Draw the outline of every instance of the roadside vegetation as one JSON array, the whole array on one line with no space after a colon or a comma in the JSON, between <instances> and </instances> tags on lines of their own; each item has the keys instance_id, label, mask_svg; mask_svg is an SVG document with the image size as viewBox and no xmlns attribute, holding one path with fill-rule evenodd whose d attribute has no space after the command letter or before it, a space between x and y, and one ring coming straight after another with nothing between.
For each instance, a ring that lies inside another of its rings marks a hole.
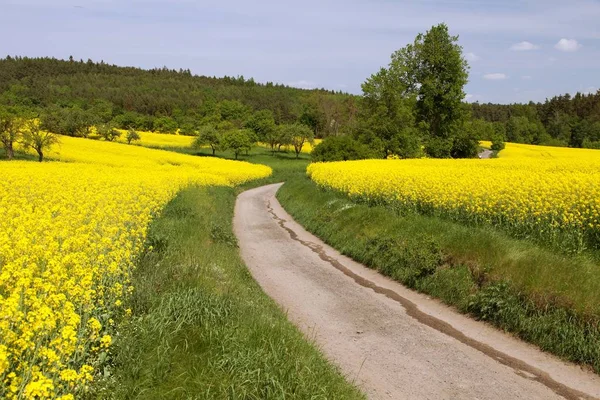
<instances>
[{"instance_id":1,"label":"roadside vegetation","mask_svg":"<svg viewBox=\"0 0 600 400\"><path fill-rule=\"evenodd\" d=\"M344 254L410 287L436 297L463 312L490 323L565 359L592 367L596 372L600 372L600 272L595 254L565 256L525 240L514 239L491 227L479 227L467 226L440 218L412 213L400 213L386 206L352 202L346 195L330 190L323 190L307 177L285 183L276 196L287 211L304 227Z\"/></svg>"},{"instance_id":2,"label":"roadside vegetation","mask_svg":"<svg viewBox=\"0 0 600 400\"><path fill-rule=\"evenodd\" d=\"M132 283L136 288L131 301L133 315L115 344L113 374L97 394L102 398L127 399L137 398L150 399L224 399L363 399L362 395L338 373L286 318L284 312L262 292L239 257L236 239L232 231L233 206L239 189L220 187L191 187L179 193L150 225L146 249L133 276Z\"/></svg>"}]
</instances>

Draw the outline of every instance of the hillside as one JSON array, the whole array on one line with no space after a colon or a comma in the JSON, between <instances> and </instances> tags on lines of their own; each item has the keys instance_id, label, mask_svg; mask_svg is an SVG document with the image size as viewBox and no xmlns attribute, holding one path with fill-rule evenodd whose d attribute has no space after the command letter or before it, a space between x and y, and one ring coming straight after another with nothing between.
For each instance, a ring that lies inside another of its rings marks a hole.
<instances>
[{"instance_id":1,"label":"hillside","mask_svg":"<svg viewBox=\"0 0 600 400\"><path fill-rule=\"evenodd\" d=\"M201 122L203 118L209 120L219 111L226 121L261 110L271 110L277 124L301 121L323 135L347 125L354 117L356 110L356 96L321 89L307 90L271 83L261 84L243 77L224 77L220 78L194 75L188 70L172 70L164 68L148 70L132 67L122 67L101 62L66 60L51 58L8 57L0 60L0 104L37 110L54 106L88 112L88 118L95 118L107 122L112 119L123 128L132 126L138 129L172 132L178 128L193 131Z\"/></svg>"}]
</instances>

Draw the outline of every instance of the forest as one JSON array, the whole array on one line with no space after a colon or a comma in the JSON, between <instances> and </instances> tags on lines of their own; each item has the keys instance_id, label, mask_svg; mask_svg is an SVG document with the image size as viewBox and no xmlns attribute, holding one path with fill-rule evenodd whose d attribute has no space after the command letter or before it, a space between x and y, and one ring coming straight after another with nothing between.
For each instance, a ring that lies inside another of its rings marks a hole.
<instances>
[{"instance_id":1,"label":"forest","mask_svg":"<svg viewBox=\"0 0 600 400\"><path fill-rule=\"evenodd\" d=\"M430 132L422 126L435 122L422 119L427 111L418 108L420 92L406 89L412 84L390 80L398 63L407 63L402 51L428 43L422 38L393 54L389 69L383 68L365 81L362 96L322 89L306 90L268 82L263 84L243 77L213 77L193 75L190 70L161 68L146 70L139 68L110 65L102 61L46 58L8 57L0 60L0 107L13 113L39 116L45 129L71 136L88 136L91 126L101 126L197 136L208 129L220 131L246 128L255 133L255 139L276 145L277 127L307 125L317 138L345 136L341 139L330 140L314 157L326 160L397 156L404 158L419 156L420 143L433 143ZM434 136L452 135L458 143L453 146L439 144L424 151L431 157L476 157L474 147L477 140L493 140L500 149L504 141L557 146L600 148L600 91L594 93L556 96L542 103L514 104L466 104L462 88L468 79L468 66L464 59L456 59L448 68L456 68L456 84L460 91L451 108L455 121L452 133L438 131ZM461 54L455 38L448 37L447 32L441 36L449 46L456 46L449 54Z\"/></svg>"}]
</instances>

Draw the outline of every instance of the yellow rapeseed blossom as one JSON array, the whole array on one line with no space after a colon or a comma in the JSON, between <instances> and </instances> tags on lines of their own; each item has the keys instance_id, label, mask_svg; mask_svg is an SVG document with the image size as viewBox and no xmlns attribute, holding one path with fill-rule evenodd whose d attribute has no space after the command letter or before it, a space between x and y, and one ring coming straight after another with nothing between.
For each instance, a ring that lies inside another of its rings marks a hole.
<instances>
[{"instance_id":1,"label":"yellow rapeseed blossom","mask_svg":"<svg viewBox=\"0 0 600 400\"><path fill-rule=\"evenodd\" d=\"M457 221L490 224L502 227L520 236L535 236L542 240L558 244L569 250L581 250L587 246L600 247L600 151L595 150L560 148L507 143L499 158L483 160L474 159L462 160L421 159L399 160L370 160L311 164L307 171L311 178L319 185L337 190L364 201L389 204L395 207L452 219Z\"/></svg>"},{"instance_id":2,"label":"yellow rapeseed blossom","mask_svg":"<svg viewBox=\"0 0 600 400\"><path fill-rule=\"evenodd\" d=\"M154 148L186 148L191 146L194 138L196 137L176 134L168 134L144 131L137 131L141 140L133 142L133 144ZM127 130L117 129L122 134L116 141L123 143L127 143Z\"/></svg>"},{"instance_id":3,"label":"yellow rapeseed blossom","mask_svg":"<svg viewBox=\"0 0 600 400\"><path fill-rule=\"evenodd\" d=\"M101 353L108 351L115 333L112 319L132 313L125 306L127 296L132 292L131 271L143 245L150 220L177 191L189 184L230 186L269 175L272 171L268 167L241 162L190 156L135 146L61 136L61 143L48 153L49 162L42 163L22 161L0 162L0 398L23 398L32 399L55 398L73 399L91 383Z\"/></svg>"}]
</instances>

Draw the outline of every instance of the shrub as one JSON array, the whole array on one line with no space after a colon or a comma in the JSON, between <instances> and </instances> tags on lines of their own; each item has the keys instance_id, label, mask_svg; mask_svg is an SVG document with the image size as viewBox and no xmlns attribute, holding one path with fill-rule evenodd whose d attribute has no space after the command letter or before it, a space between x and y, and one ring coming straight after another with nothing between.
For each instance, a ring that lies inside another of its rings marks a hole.
<instances>
[{"instance_id":1,"label":"shrub","mask_svg":"<svg viewBox=\"0 0 600 400\"><path fill-rule=\"evenodd\" d=\"M315 147L312 153L312 157L313 161L340 161L364 159L371 158L375 158L374 152L366 145L348 136L342 136L340 137L328 137Z\"/></svg>"}]
</instances>

